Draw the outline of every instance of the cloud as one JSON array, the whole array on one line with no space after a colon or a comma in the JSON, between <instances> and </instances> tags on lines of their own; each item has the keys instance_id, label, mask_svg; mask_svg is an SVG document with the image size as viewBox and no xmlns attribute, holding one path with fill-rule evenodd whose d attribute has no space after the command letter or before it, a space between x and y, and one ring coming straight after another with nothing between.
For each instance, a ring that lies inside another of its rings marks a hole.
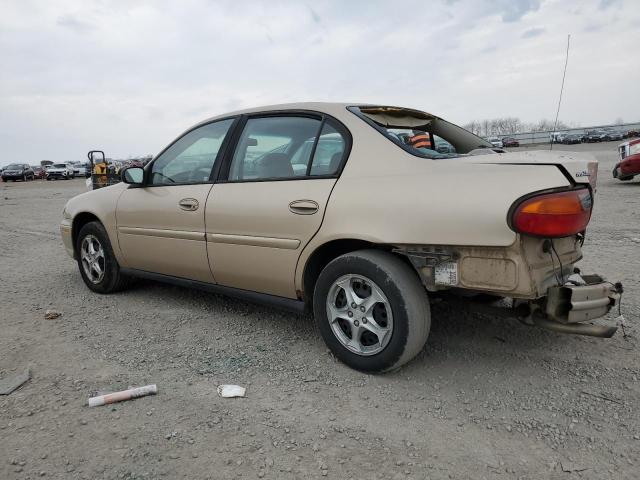
<instances>
[{"instance_id":1,"label":"cloud","mask_svg":"<svg viewBox=\"0 0 640 480\"><path fill-rule=\"evenodd\" d=\"M616 4L618 4L621 2L618 0L600 0L599 7L599 9L604 10L605 10L612 6Z\"/></svg>"},{"instance_id":2,"label":"cloud","mask_svg":"<svg viewBox=\"0 0 640 480\"><path fill-rule=\"evenodd\" d=\"M85 22L78 20L74 15L68 14L59 17L56 22L59 26L69 29L78 33L85 33L91 29L91 25Z\"/></svg>"},{"instance_id":3,"label":"cloud","mask_svg":"<svg viewBox=\"0 0 640 480\"><path fill-rule=\"evenodd\" d=\"M540 7L540 0L507 0L503 2L498 2L498 4L502 3L502 7L503 11L502 18L504 22L515 22L521 19L525 15L530 12L537 11Z\"/></svg>"},{"instance_id":4,"label":"cloud","mask_svg":"<svg viewBox=\"0 0 640 480\"><path fill-rule=\"evenodd\" d=\"M536 37L544 33L545 32L545 28L538 27L534 27L527 30L522 33L522 38L531 38Z\"/></svg>"},{"instance_id":5,"label":"cloud","mask_svg":"<svg viewBox=\"0 0 640 480\"><path fill-rule=\"evenodd\" d=\"M638 42L638 12L629 2L600 12L598 0L557 2L468 0L430 2L427 8L422 0L406 0L402 8L380 0L367 2L367 9L357 2L323 1L308 5L301 2L264 2L247 0L239 10L237 0L136 1L73 0L8 2L0 17L0 49L4 68L0 77L0 165L13 161L65 160L82 159L90 148L103 147L113 158L158 151L188 126L208 117L244 107L293 101L345 101L395 104L421 108L460 124L479 118L516 116L527 122L553 115L562 68L568 28L573 34L561 119L585 125L603 123L613 118L637 119L639 69L634 63ZM590 32L596 18L600 29Z\"/></svg>"}]
</instances>

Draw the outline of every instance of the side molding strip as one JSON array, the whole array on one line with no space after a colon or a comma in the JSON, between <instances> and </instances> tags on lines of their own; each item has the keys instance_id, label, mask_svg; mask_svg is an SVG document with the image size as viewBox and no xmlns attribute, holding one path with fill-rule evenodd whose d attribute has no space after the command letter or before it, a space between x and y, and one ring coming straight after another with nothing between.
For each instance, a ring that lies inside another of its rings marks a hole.
<instances>
[{"instance_id":1,"label":"side molding strip","mask_svg":"<svg viewBox=\"0 0 640 480\"><path fill-rule=\"evenodd\" d=\"M175 230L158 229L127 227L118 227L118 233L120 234L137 235L159 237L166 238L173 238L186 240L205 241L205 236L204 232L199 232Z\"/></svg>"},{"instance_id":2,"label":"side molding strip","mask_svg":"<svg viewBox=\"0 0 640 480\"><path fill-rule=\"evenodd\" d=\"M216 294L237 298L251 302L270 306L300 314L306 313L305 303L300 300L277 296L246 290L214 284L156 273L136 269L126 268L121 268L122 274L171 284L182 287L201 290Z\"/></svg>"},{"instance_id":3,"label":"side molding strip","mask_svg":"<svg viewBox=\"0 0 640 480\"><path fill-rule=\"evenodd\" d=\"M283 249L290 249L294 250L298 248L300 244L300 240L296 239L265 237L226 234L206 233L207 241L215 243L256 246Z\"/></svg>"}]
</instances>

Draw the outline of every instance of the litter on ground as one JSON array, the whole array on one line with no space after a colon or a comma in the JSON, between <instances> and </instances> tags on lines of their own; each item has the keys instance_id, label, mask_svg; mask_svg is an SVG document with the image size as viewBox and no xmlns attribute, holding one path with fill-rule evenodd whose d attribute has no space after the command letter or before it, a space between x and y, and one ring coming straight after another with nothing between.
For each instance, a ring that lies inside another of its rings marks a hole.
<instances>
[{"instance_id":1,"label":"litter on ground","mask_svg":"<svg viewBox=\"0 0 640 480\"><path fill-rule=\"evenodd\" d=\"M247 388L236 385L218 385L217 390L220 397L226 398L241 397L245 397L246 389Z\"/></svg>"},{"instance_id":2,"label":"litter on ground","mask_svg":"<svg viewBox=\"0 0 640 480\"><path fill-rule=\"evenodd\" d=\"M23 372L19 374L13 376L0 379L0 395L8 395L18 388L30 379L30 370L28 369Z\"/></svg>"},{"instance_id":3,"label":"litter on ground","mask_svg":"<svg viewBox=\"0 0 640 480\"><path fill-rule=\"evenodd\" d=\"M126 390L98 396L89 398L88 405L91 407L99 406L133 399L149 395L153 395L157 393L157 386L153 384L145 386L133 388Z\"/></svg>"}]
</instances>

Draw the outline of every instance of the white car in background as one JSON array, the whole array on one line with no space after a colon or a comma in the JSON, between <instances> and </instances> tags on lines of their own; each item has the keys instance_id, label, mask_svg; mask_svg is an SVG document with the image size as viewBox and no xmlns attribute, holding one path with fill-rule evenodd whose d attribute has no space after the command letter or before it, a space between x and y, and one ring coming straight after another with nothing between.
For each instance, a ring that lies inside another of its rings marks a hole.
<instances>
[{"instance_id":1,"label":"white car in background","mask_svg":"<svg viewBox=\"0 0 640 480\"><path fill-rule=\"evenodd\" d=\"M488 136L487 141L491 143L493 147L499 148L503 148L503 144L502 140L498 137L489 137Z\"/></svg>"},{"instance_id":2,"label":"white car in background","mask_svg":"<svg viewBox=\"0 0 640 480\"><path fill-rule=\"evenodd\" d=\"M74 168L70 164L66 163L55 163L46 170L46 180L57 179L72 179L75 177Z\"/></svg>"},{"instance_id":3,"label":"white car in background","mask_svg":"<svg viewBox=\"0 0 640 480\"><path fill-rule=\"evenodd\" d=\"M74 171L74 175L79 176L85 176L86 171L86 167L84 163L78 162L71 162L70 164L72 167Z\"/></svg>"}]
</instances>

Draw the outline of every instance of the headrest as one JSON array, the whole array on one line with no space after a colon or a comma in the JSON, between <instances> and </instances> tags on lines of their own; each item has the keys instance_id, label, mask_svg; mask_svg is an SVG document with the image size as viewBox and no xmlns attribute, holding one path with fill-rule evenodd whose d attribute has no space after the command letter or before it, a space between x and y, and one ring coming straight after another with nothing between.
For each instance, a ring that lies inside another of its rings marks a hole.
<instances>
[{"instance_id":1,"label":"headrest","mask_svg":"<svg viewBox=\"0 0 640 480\"><path fill-rule=\"evenodd\" d=\"M290 177L294 176L294 172L288 156L283 153L269 153L261 159L258 165L258 173L261 178L275 178Z\"/></svg>"}]
</instances>

